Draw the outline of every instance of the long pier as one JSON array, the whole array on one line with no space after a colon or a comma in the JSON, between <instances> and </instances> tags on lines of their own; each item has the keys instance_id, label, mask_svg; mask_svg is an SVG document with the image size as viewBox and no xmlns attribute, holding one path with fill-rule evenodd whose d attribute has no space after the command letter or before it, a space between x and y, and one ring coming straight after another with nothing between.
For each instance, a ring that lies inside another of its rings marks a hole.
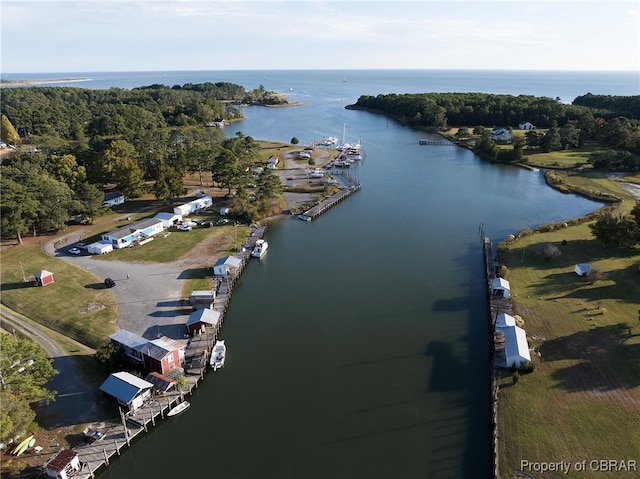
<instances>
[{"instance_id":1,"label":"long pier","mask_svg":"<svg viewBox=\"0 0 640 479\"><path fill-rule=\"evenodd\" d=\"M196 389L206 373L213 346L223 322L224 316L231 298L233 286L240 276L251 258L251 252L258 239L262 238L266 231L266 225L260 225L253 230L242 245L237 257L242 261L238 269L225 278L212 278L212 287L216 292L213 309L220 312L220 319L216 328L191 337L185 350L185 377L188 385L181 391L173 390L157 396L133 412L127 413L120 412L120 421L103 427L101 439L92 443L79 445L72 449L78 454L83 468L75 474L73 478L84 479L94 478L97 470L110 464L111 460L120 455L124 448L130 446L134 439L165 418L168 411Z\"/></svg>"},{"instance_id":2,"label":"long pier","mask_svg":"<svg viewBox=\"0 0 640 479\"><path fill-rule=\"evenodd\" d=\"M484 225L480 224L479 231L483 247L483 254L484 260L488 302L487 300L488 311L490 355L490 368L489 373L491 396L490 407L492 446L492 479L499 479L498 440L498 429L497 425L498 411L498 381L496 373L496 361L500 362L500 358L504 363L505 349L504 343L497 343L496 332L496 319L498 312L504 312L511 315L511 304L509 299L492 294L492 282L497 276L496 272L499 265L493 250L493 245L489 237L485 236Z\"/></svg>"},{"instance_id":3,"label":"long pier","mask_svg":"<svg viewBox=\"0 0 640 479\"><path fill-rule=\"evenodd\" d=\"M421 145L443 146L457 146L456 143L450 142L451 141L435 140L429 140L425 138L421 138L423 139L419 139L418 143Z\"/></svg>"},{"instance_id":4,"label":"long pier","mask_svg":"<svg viewBox=\"0 0 640 479\"><path fill-rule=\"evenodd\" d=\"M312 220L316 218L337 204L341 202L353 194L361 189L361 183L355 178L342 171L332 170L331 175L338 179L342 185L342 189L330 196L323 199L318 203L304 212L299 216L305 219Z\"/></svg>"}]
</instances>

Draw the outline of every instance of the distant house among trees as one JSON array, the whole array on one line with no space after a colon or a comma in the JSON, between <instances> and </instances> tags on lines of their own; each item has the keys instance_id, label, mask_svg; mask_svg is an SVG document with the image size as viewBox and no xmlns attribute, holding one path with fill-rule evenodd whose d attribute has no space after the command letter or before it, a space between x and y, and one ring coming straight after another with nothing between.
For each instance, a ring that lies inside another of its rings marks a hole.
<instances>
[{"instance_id":1,"label":"distant house among trees","mask_svg":"<svg viewBox=\"0 0 640 479\"><path fill-rule=\"evenodd\" d=\"M526 130L532 130L536 129L535 125L527 121L525 121L519 123L519 129Z\"/></svg>"},{"instance_id":2,"label":"distant house among trees","mask_svg":"<svg viewBox=\"0 0 640 479\"><path fill-rule=\"evenodd\" d=\"M125 196L122 192L114 191L113 192L109 192L104 195L103 205L111 207L119 205L125 203Z\"/></svg>"},{"instance_id":3,"label":"distant house among trees","mask_svg":"<svg viewBox=\"0 0 640 479\"><path fill-rule=\"evenodd\" d=\"M512 141L512 136L510 132L506 128L502 127L494 127L491 132L491 138L493 141L509 143Z\"/></svg>"}]
</instances>

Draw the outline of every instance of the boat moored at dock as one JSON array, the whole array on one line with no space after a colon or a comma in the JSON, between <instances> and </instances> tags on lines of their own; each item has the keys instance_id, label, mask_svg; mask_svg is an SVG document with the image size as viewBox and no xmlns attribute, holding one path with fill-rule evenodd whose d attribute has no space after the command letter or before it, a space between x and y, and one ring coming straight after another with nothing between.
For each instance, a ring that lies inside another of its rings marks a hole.
<instances>
[{"instance_id":1,"label":"boat moored at dock","mask_svg":"<svg viewBox=\"0 0 640 479\"><path fill-rule=\"evenodd\" d=\"M168 411L167 416L171 417L179 414L188 408L189 408L190 404L188 401L182 401L182 402L178 404Z\"/></svg>"},{"instance_id":2,"label":"boat moored at dock","mask_svg":"<svg viewBox=\"0 0 640 479\"><path fill-rule=\"evenodd\" d=\"M226 346L224 340L218 340L215 345L212 354L210 362L211 367L215 371L223 367L225 362L226 352Z\"/></svg>"},{"instance_id":3,"label":"boat moored at dock","mask_svg":"<svg viewBox=\"0 0 640 479\"><path fill-rule=\"evenodd\" d=\"M261 258L266 254L268 247L268 243L263 239L258 239L252 251L251 256L257 258Z\"/></svg>"}]
</instances>

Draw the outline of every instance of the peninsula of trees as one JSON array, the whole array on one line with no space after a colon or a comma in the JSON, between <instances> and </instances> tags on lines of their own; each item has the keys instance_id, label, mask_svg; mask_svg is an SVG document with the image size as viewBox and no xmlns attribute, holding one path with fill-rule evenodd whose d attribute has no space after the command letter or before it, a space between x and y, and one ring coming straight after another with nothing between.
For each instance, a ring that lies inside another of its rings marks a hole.
<instances>
[{"instance_id":1,"label":"peninsula of trees","mask_svg":"<svg viewBox=\"0 0 640 479\"><path fill-rule=\"evenodd\" d=\"M54 232L63 229L70 216L80 214L89 219L101 214L104 186L111 185L133 199L151 191L160 200L169 201L184 194L183 177L188 174L199 174L202 183L204 173L222 187L240 189L249 182L257 184L256 199L250 202L247 195L238 195L243 204L237 209L249 219L256 219L269 214L275 197L281 194L268 169L258 182L247 173L248 167L257 160L259 149L253 139L238 132L235 138L225 139L222 130L213 126L243 119L239 104L278 105L287 103L286 98L261 86L251 91L232 83L188 84L170 87L157 84L138 88L98 90L70 87L35 87L3 88L1 100L1 137L13 154L3 156L0 168L2 195L1 227L3 237L18 238L28 232L35 234Z\"/></svg>"}]
</instances>

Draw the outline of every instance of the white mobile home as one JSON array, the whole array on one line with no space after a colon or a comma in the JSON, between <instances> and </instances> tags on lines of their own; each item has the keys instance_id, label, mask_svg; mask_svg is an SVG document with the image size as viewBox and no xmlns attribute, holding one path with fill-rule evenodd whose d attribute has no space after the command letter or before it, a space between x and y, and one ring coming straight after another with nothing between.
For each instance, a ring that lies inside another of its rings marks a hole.
<instances>
[{"instance_id":1,"label":"white mobile home","mask_svg":"<svg viewBox=\"0 0 640 479\"><path fill-rule=\"evenodd\" d=\"M199 198L197 198L187 203L178 206L174 208L173 212L177 215L188 216L186 215L192 214L207 208L212 205L212 198L206 195Z\"/></svg>"},{"instance_id":2,"label":"white mobile home","mask_svg":"<svg viewBox=\"0 0 640 479\"><path fill-rule=\"evenodd\" d=\"M153 218L147 218L102 235L102 241L110 243L116 249L124 248L144 241L164 230L163 221Z\"/></svg>"}]
</instances>

